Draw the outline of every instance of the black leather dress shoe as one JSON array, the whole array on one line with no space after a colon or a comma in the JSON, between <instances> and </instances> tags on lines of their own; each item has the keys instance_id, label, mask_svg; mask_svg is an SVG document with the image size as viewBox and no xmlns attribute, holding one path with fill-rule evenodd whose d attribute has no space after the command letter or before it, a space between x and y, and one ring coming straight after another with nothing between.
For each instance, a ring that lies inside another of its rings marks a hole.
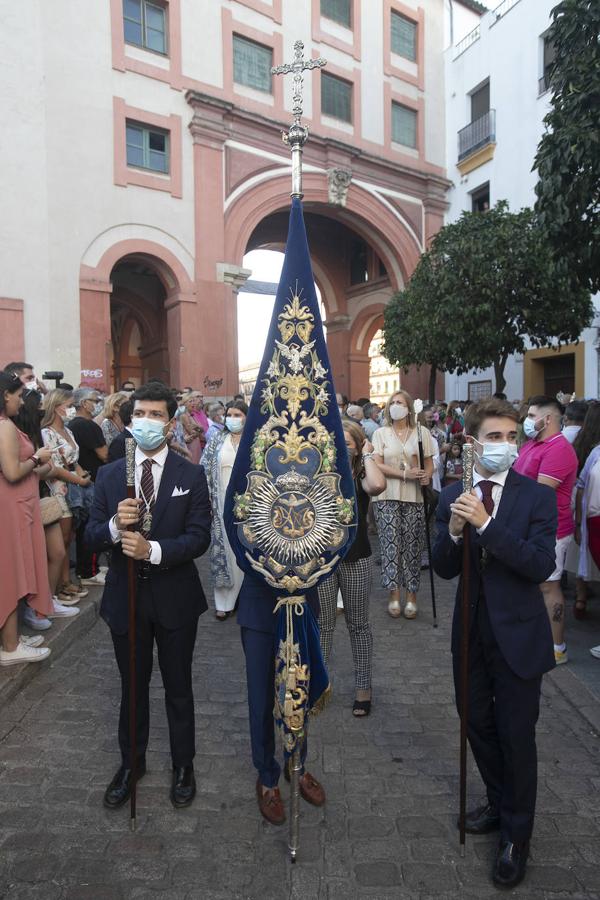
<instances>
[{"instance_id":1,"label":"black leather dress shoe","mask_svg":"<svg viewBox=\"0 0 600 900\"><path fill-rule=\"evenodd\" d=\"M490 804L487 804L470 811L466 813L465 830L468 834L482 835L498 830L500 826L500 821L498 809ZM460 820L457 820L457 827L460 827Z\"/></svg>"},{"instance_id":2,"label":"black leather dress shoe","mask_svg":"<svg viewBox=\"0 0 600 900\"><path fill-rule=\"evenodd\" d=\"M492 875L492 881L497 887L511 889L517 886L524 878L529 849L529 841L518 843L501 840L499 845Z\"/></svg>"},{"instance_id":3,"label":"black leather dress shoe","mask_svg":"<svg viewBox=\"0 0 600 900\"><path fill-rule=\"evenodd\" d=\"M106 789L103 800L104 806L110 809L117 809L124 805L129 799L131 791L131 769L121 766ZM142 760L137 764L136 781L139 781L146 773L146 762Z\"/></svg>"},{"instance_id":4,"label":"black leather dress shoe","mask_svg":"<svg viewBox=\"0 0 600 900\"><path fill-rule=\"evenodd\" d=\"M182 767L174 767L171 793L170 795L171 801L176 808L181 808L189 806L193 802L196 792L196 786L193 765Z\"/></svg>"}]
</instances>

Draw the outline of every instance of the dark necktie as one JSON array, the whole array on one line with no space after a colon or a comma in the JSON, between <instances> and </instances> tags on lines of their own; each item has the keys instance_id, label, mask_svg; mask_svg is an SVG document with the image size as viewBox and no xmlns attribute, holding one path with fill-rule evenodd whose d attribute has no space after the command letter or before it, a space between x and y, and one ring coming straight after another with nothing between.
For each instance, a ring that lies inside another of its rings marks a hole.
<instances>
[{"instance_id":1,"label":"dark necktie","mask_svg":"<svg viewBox=\"0 0 600 900\"><path fill-rule=\"evenodd\" d=\"M155 504L154 485L154 481L152 471L154 460L150 459L145 459L142 464L142 472L140 486L140 498L142 501L140 533L147 539L151 530L152 518L152 512Z\"/></svg>"},{"instance_id":2,"label":"dark necktie","mask_svg":"<svg viewBox=\"0 0 600 900\"><path fill-rule=\"evenodd\" d=\"M494 503L492 495L492 491L494 484L494 482L486 480L482 480L477 485L480 489L482 493L482 500L485 510L492 517L494 509Z\"/></svg>"}]
</instances>

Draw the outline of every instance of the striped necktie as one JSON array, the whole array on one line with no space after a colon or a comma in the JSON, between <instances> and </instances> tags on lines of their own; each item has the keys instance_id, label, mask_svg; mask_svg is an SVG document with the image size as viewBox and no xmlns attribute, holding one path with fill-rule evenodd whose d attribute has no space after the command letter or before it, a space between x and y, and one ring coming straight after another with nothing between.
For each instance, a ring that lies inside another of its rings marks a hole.
<instances>
[{"instance_id":1,"label":"striped necktie","mask_svg":"<svg viewBox=\"0 0 600 900\"><path fill-rule=\"evenodd\" d=\"M140 498L142 501L142 512L140 532L146 540L151 532L152 514L155 504L154 481L152 471L154 460L147 458L142 462L142 472L140 486Z\"/></svg>"}]
</instances>

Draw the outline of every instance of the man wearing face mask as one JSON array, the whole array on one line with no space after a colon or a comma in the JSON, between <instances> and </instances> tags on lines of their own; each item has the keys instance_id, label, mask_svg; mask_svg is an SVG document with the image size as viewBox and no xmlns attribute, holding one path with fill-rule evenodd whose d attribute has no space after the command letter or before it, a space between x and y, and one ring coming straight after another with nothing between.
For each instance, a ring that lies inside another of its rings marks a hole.
<instances>
[{"instance_id":1,"label":"man wearing face mask","mask_svg":"<svg viewBox=\"0 0 600 900\"><path fill-rule=\"evenodd\" d=\"M136 390L131 398L134 405L130 430L137 444L135 455L136 499L127 499L125 460L119 460L99 470L95 499L86 537L96 552L112 550L100 612L110 629L122 687L118 737L123 762L105 792L103 805L114 810L128 801L131 787L131 766L128 709L129 688L128 619L128 559L137 560L138 582L136 619L137 689L137 779L146 773L145 753L149 734L149 690L155 641L165 692L173 771L170 798L176 809L191 804L196 792L194 773L195 733L191 667L199 615L208 608L194 560L205 552L210 542L211 513L206 480L203 469L181 458L167 447L167 436L175 417L177 402L171 390L159 384L150 384ZM125 530L132 525L139 526L134 532Z\"/></svg>"},{"instance_id":2,"label":"man wearing face mask","mask_svg":"<svg viewBox=\"0 0 600 900\"><path fill-rule=\"evenodd\" d=\"M544 396L537 396L530 399L528 413L523 423L524 433L529 440L522 446L515 469L520 473L552 488L556 493L558 512L558 523L555 552L555 568L548 579L541 585L553 633L556 664L562 664L569 661L565 641L565 601L561 586L561 577L565 567L567 555L575 530L575 522L571 506L571 500L577 475L578 462L576 454L568 439L561 432L562 408L556 399Z\"/></svg>"},{"instance_id":3,"label":"man wearing face mask","mask_svg":"<svg viewBox=\"0 0 600 900\"><path fill-rule=\"evenodd\" d=\"M439 576L448 579L464 575L462 538L465 525L471 529L471 552L469 562L469 659L468 739L487 791L487 803L467 814L467 833L478 834L500 831L500 838L491 880L499 887L513 888L524 876L535 811L537 775L537 756L535 739L542 675L554 667L551 632L539 585L553 572L557 511L554 491L519 474L511 466L517 454L516 443L518 414L510 404L497 398L469 407L465 422L466 440L475 445L474 490L466 495L459 482L442 490L437 512L438 535L433 553L433 565ZM461 611L462 584L458 585L452 632L452 647L456 696L459 706Z\"/></svg>"}]
</instances>

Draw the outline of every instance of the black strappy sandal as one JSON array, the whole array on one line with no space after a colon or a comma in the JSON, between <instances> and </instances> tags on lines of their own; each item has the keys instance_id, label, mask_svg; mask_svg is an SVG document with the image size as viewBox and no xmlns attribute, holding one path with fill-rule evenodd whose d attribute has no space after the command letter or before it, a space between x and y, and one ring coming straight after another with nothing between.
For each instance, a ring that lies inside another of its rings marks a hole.
<instances>
[{"instance_id":1,"label":"black strappy sandal","mask_svg":"<svg viewBox=\"0 0 600 900\"><path fill-rule=\"evenodd\" d=\"M370 714L371 708L371 699L367 700L361 701L355 699L352 710L354 717L358 718L362 718L366 717Z\"/></svg>"}]
</instances>

